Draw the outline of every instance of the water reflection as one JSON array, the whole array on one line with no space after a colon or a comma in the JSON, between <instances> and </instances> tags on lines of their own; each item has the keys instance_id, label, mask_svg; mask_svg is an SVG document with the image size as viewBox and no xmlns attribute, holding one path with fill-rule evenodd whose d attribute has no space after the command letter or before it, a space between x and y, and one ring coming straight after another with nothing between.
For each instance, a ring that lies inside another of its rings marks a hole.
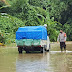
<instances>
[{"instance_id":1,"label":"water reflection","mask_svg":"<svg viewBox=\"0 0 72 72\"><path fill-rule=\"evenodd\" d=\"M50 72L51 72L51 69L49 60L50 54L49 53L39 54L41 53L37 54L28 54L20 55L19 54L18 59L16 63L16 69L17 67L16 71L19 72L47 72L48 69Z\"/></svg>"},{"instance_id":2,"label":"water reflection","mask_svg":"<svg viewBox=\"0 0 72 72\"><path fill-rule=\"evenodd\" d=\"M55 54L51 53L44 53L42 54L23 54L18 56L18 58L16 62L16 72L71 72L72 70L72 66L71 68L72 64L72 60L71 55L70 53L53 53Z\"/></svg>"}]
</instances>

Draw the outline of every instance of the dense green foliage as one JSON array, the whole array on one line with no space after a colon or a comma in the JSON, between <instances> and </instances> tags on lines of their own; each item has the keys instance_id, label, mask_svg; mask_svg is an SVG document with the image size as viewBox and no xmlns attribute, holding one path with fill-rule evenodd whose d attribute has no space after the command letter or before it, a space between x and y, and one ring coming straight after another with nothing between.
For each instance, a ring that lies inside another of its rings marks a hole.
<instances>
[{"instance_id":1,"label":"dense green foliage","mask_svg":"<svg viewBox=\"0 0 72 72\"><path fill-rule=\"evenodd\" d=\"M47 28L48 33L50 36L50 40L52 41L56 41L57 37L59 33L59 30L62 29L67 33L67 40L72 40L72 28L71 30L72 24L72 12L71 14L72 10L72 0L4 0L8 2L4 2L1 0L0 5L0 13L7 13L7 16L0 16L0 23L1 33L2 31L5 35L6 39L14 39L12 42L15 40L15 34L15 33L18 28L18 27L26 25L27 26L35 26L47 24L48 25ZM11 35L11 36L7 38L7 36L10 35ZM9 34L7 35L5 34Z\"/></svg>"},{"instance_id":2,"label":"dense green foliage","mask_svg":"<svg viewBox=\"0 0 72 72\"><path fill-rule=\"evenodd\" d=\"M24 23L20 20L15 17L13 17L7 14L0 14L0 31L2 35L3 33L3 38L4 38L6 43L16 42L15 41L15 33L19 27L25 26L24 25Z\"/></svg>"}]
</instances>

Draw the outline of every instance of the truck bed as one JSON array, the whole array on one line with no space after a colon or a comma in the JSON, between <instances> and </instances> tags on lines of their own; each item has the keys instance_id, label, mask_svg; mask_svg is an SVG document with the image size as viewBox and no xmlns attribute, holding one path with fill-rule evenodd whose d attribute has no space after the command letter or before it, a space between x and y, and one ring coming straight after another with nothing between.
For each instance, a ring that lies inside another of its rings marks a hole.
<instances>
[{"instance_id":1,"label":"truck bed","mask_svg":"<svg viewBox=\"0 0 72 72\"><path fill-rule=\"evenodd\" d=\"M42 46L47 44L47 40L43 40L39 39L41 40L29 39L22 39L20 40L16 40L17 47L18 46L37 46L41 45Z\"/></svg>"}]
</instances>

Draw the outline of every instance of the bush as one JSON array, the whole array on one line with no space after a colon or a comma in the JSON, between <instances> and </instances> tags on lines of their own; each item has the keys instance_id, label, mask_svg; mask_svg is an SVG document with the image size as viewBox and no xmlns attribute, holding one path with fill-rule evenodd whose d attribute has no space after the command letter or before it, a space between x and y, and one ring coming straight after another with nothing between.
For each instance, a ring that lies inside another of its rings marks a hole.
<instances>
[{"instance_id":1,"label":"bush","mask_svg":"<svg viewBox=\"0 0 72 72\"><path fill-rule=\"evenodd\" d=\"M1 13L0 16L0 27L1 33L5 36L3 36L5 39L5 43L15 42L15 33L19 27L23 27L24 25L24 23L19 19L15 17L9 15L5 13Z\"/></svg>"}]
</instances>

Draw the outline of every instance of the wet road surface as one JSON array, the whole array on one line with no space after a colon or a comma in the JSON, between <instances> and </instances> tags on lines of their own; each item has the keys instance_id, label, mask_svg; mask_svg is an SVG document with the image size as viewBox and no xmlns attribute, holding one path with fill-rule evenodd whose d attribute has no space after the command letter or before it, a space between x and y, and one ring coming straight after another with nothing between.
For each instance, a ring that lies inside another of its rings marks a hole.
<instances>
[{"instance_id":1,"label":"wet road surface","mask_svg":"<svg viewBox=\"0 0 72 72\"><path fill-rule=\"evenodd\" d=\"M32 53L26 54L24 51L23 54L18 54L17 48L9 47L6 48L0 47L0 72L72 72L72 42L68 42L70 43L67 43L67 52L60 52L59 44L55 43L53 43L51 44L51 48L50 52L38 53Z\"/></svg>"}]
</instances>

